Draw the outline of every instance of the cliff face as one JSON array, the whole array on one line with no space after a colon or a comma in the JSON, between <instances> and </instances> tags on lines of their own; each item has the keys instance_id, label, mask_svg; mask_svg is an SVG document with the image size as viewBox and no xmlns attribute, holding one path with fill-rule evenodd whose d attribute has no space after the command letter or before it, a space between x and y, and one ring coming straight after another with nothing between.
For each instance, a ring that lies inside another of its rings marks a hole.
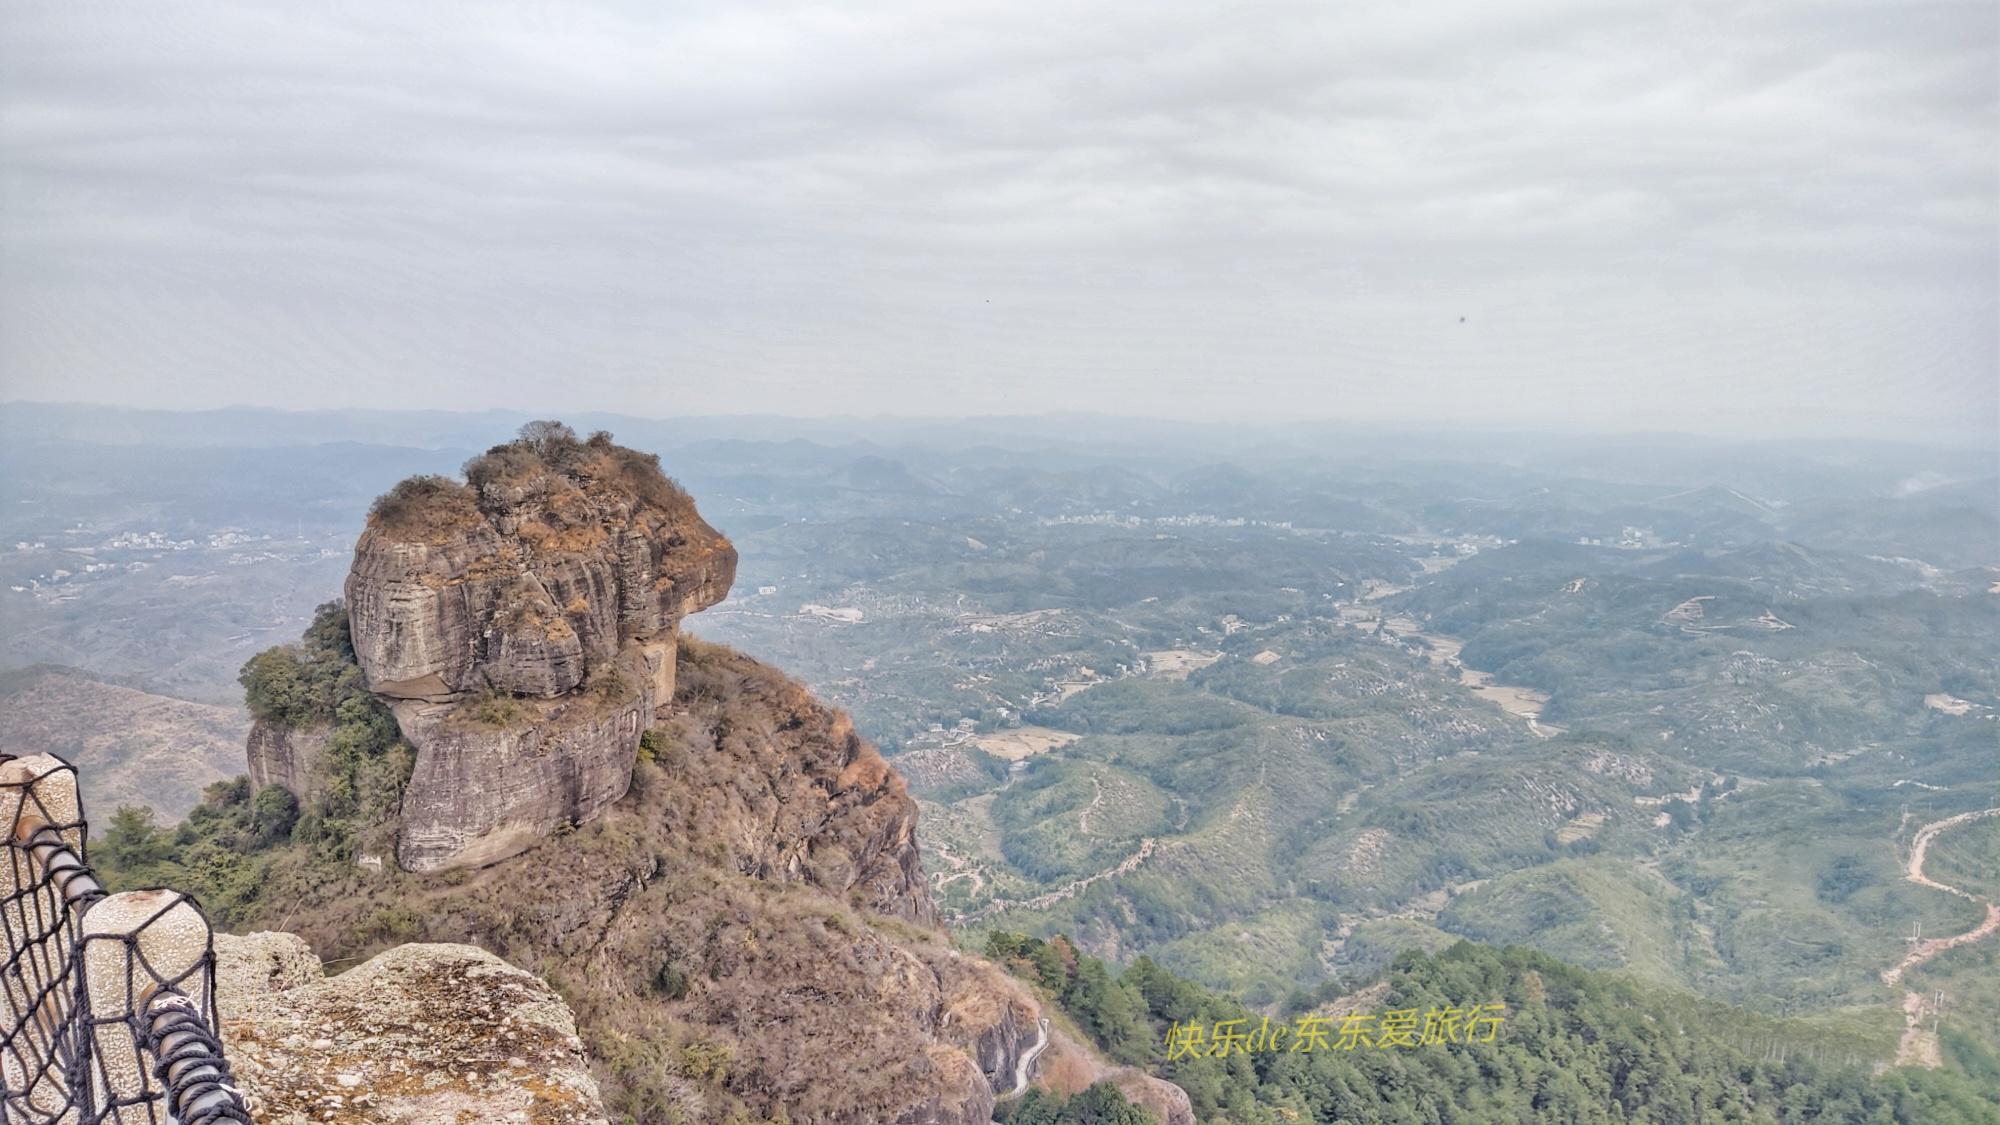
<instances>
[{"instance_id":1,"label":"cliff face","mask_svg":"<svg viewBox=\"0 0 2000 1125\"><path fill-rule=\"evenodd\" d=\"M432 480L385 497L360 538L346 588L357 658L374 691L395 698L433 699L488 689L549 698L576 690L593 668L611 659L628 644L670 641L681 618L722 600L733 581L737 556L732 545L698 516L692 502L661 475L655 462L606 441L600 444L506 444L467 465L468 485Z\"/></svg>"},{"instance_id":2,"label":"cliff face","mask_svg":"<svg viewBox=\"0 0 2000 1125\"><path fill-rule=\"evenodd\" d=\"M260 790L273 785L284 787L303 799L311 795L317 785L313 765L325 749L330 729L323 723L294 728L259 719L252 726L248 736L246 750L249 776L254 787Z\"/></svg>"},{"instance_id":3,"label":"cliff face","mask_svg":"<svg viewBox=\"0 0 2000 1125\"><path fill-rule=\"evenodd\" d=\"M406 870L420 871L490 863L522 851L567 824L591 820L627 792L640 737L654 719L655 699L642 654L629 651L612 664L617 673L608 690L513 702L493 723L462 706L403 699L391 707L400 728L419 754L403 800L397 859Z\"/></svg>"},{"instance_id":4,"label":"cliff face","mask_svg":"<svg viewBox=\"0 0 2000 1125\"><path fill-rule=\"evenodd\" d=\"M345 589L355 655L371 690L392 703L398 726L417 752L396 858L405 869L424 871L494 862L563 826L590 820L625 793L641 735L674 689L675 638L681 618L725 598L737 564L733 546L698 516L691 500L661 474L655 460L599 438L580 443L564 431L501 446L468 464L465 486L436 477L408 480L378 502L359 541ZM270 778L288 777L281 754L265 753Z\"/></svg>"}]
</instances>

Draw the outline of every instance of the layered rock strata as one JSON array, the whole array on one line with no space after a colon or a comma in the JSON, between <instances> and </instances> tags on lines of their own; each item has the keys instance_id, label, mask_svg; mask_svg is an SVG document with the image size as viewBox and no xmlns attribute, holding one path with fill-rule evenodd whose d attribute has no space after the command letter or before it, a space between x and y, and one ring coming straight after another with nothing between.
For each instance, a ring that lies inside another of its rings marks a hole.
<instances>
[{"instance_id":1,"label":"layered rock strata","mask_svg":"<svg viewBox=\"0 0 2000 1125\"><path fill-rule=\"evenodd\" d=\"M390 703L401 731L418 753L404 803L397 858L402 868L418 872L497 862L558 829L590 821L627 791L640 738L674 690L678 622L726 597L737 564L733 545L699 517L691 500L661 474L656 460L597 438L545 437L500 446L467 464L465 485L435 477L407 480L378 502L359 541L345 589L355 655L371 689ZM266 778L300 792L304 781L275 744L262 755Z\"/></svg>"}]
</instances>

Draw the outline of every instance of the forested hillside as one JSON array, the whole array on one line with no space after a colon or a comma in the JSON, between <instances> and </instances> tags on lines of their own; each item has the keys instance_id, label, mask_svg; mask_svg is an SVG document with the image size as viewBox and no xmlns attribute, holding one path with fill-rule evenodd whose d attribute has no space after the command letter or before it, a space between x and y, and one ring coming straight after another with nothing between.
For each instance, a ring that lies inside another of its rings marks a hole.
<instances>
[{"instance_id":1,"label":"forested hillside","mask_svg":"<svg viewBox=\"0 0 2000 1125\"><path fill-rule=\"evenodd\" d=\"M1908 1125L1985 1125L2000 1119L2000 1056L1966 1039L1954 1043L1968 1074L1905 1068L1872 1074L1867 1042L1800 1021L1777 1019L1567 965L1531 950L1458 943L1436 954L1401 954L1370 987L1339 997L1302 997L1273 1018L1140 959L1120 974L1066 942L995 933L986 952L1053 997L1108 1055L1144 1064L1188 1091L1200 1120L1225 1125L1325 1122L1839 1122ZM1422 1024L1410 1024L1407 1036L1385 1032L1395 1012L1427 1013L1503 1004L1505 1018L1490 1032L1426 1035ZM1246 1050L1238 1039L1218 1047L1217 1030L1286 1029L1276 1048ZM1041 1123L1110 1120L1093 1101L1065 1115L1040 1108L1011 1120ZM1368 1031L1343 1047L1340 1029L1348 1016L1364 1017ZM1203 1028L1205 1041L1189 1049L1187 1027Z\"/></svg>"}]
</instances>

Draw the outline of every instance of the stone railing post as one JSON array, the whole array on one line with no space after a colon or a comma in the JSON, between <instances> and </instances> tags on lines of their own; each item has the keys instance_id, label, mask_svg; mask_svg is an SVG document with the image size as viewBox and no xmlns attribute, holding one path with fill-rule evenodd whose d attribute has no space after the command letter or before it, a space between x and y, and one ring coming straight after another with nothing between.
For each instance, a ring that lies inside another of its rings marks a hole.
<instances>
[{"instance_id":1,"label":"stone railing post","mask_svg":"<svg viewBox=\"0 0 2000 1125\"><path fill-rule=\"evenodd\" d=\"M212 931L194 902L172 890L142 890L107 896L83 860L85 831L74 769L50 754L0 760L0 810L7 833L0 873L0 922L7 941L0 967L0 993L8 1019L0 1031L0 1123L30 1125L167 1122L185 1125L251 1121L222 1056L213 1003Z\"/></svg>"},{"instance_id":2,"label":"stone railing post","mask_svg":"<svg viewBox=\"0 0 2000 1125\"><path fill-rule=\"evenodd\" d=\"M5 834L0 862L0 928L7 942L0 965L0 1003L4 1003L6 1023L0 1030L0 1118L13 1121L71 1121L78 1117L69 1088L70 1072L85 1049L76 1010L75 943L83 906L102 893L80 862L85 835L75 771L50 754L0 760L0 828Z\"/></svg>"},{"instance_id":3,"label":"stone railing post","mask_svg":"<svg viewBox=\"0 0 2000 1125\"><path fill-rule=\"evenodd\" d=\"M208 1120L202 1114L240 1103L213 1035L212 932L204 916L184 895L164 889L119 893L98 901L84 918L81 961L92 1043L91 1079L97 1108L141 1107L128 1120L151 1121L144 1107L161 1100L179 1122ZM166 1063L164 1090L148 1081L155 1062ZM225 1112L220 1120L248 1120Z\"/></svg>"}]
</instances>

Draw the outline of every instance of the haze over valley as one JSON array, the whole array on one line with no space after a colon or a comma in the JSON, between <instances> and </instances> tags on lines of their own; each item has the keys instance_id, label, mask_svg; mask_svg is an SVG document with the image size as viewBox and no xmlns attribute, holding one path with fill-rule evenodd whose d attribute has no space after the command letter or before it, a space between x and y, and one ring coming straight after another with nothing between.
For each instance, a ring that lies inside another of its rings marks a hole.
<instances>
[{"instance_id":1,"label":"haze over valley","mask_svg":"<svg viewBox=\"0 0 2000 1125\"><path fill-rule=\"evenodd\" d=\"M1950 936L1980 924L2000 849L2000 821L1979 818L1936 837L1930 871L1971 877L1963 894L1904 877L1924 826L1991 807L2000 718L2000 520L1989 448L1282 429L1208 442L1198 428L1091 418L886 423L843 429L821 421L576 418L655 450L741 557L733 593L686 628L783 668L851 715L920 798L923 871L942 917L972 946L991 931L1063 936L1116 965L1140 957L1260 1008L1292 1008L1373 978L1402 949L1440 950L1459 939L1520 945L1657 986L1808 1021L1845 1057L1979 1068L1995 1054L1992 940L1928 952L1886 985L1913 932ZM121 762L103 732L171 707L238 713L237 669L250 654L297 635L348 565L353 529L372 496L410 472L454 473L497 419L443 414L177 416L12 404L3 409L11 495L0 546L8 740L54 742L86 766ZM172 785L120 790L86 768L100 805L149 799L164 820L237 766L199 734L171 726L142 753L180 764Z\"/></svg>"}]
</instances>

